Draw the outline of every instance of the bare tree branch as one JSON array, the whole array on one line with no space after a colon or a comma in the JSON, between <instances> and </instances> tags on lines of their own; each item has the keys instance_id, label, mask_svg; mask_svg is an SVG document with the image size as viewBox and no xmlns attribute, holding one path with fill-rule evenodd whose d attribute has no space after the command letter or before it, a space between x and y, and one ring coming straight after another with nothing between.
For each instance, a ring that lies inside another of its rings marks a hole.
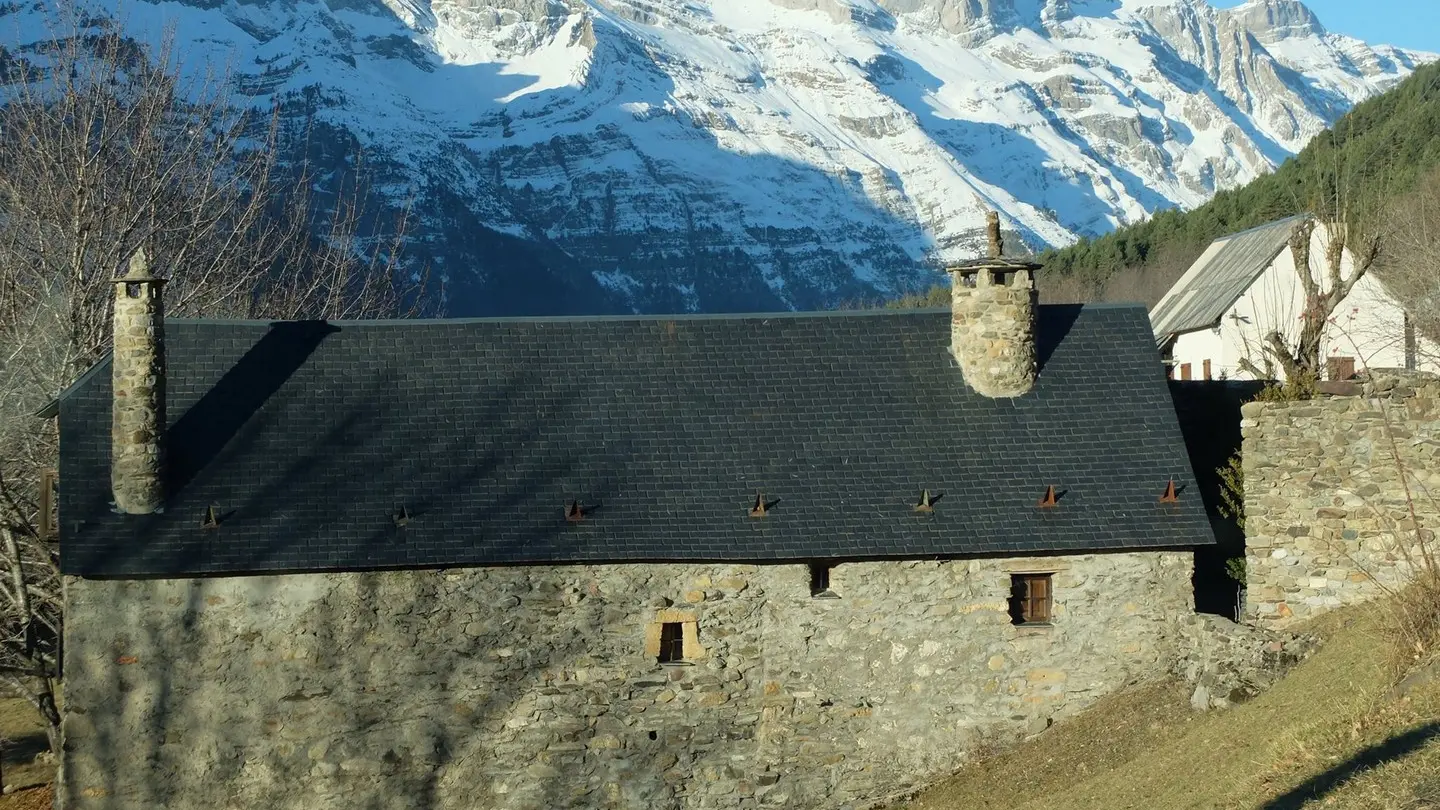
<instances>
[{"instance_id":1,"label":"bare tree branch","mask_svg":"<svg viewBox=\"0 0 1440 810\"><path fill-rule=\"evenodd\" d=\"M373 238L366 230L385 214L367 205L364 182L352 175L334 177L334 199L305 165L286 164L283 157L300 151L283 130L278 112L259 119L231 105L228 75L181 78L171 36L153 51L116 33L117 28L64 9L48 42L15 48L0 79L0 413L0 679L30 700L50 727L52 747L59 737L53 686L59 678L63 607L56 538L41 536L39 487L42 471L57 464L57 427L32 415L110 349L113 279L137 247L147 247L158 273L168 278L166 310L173 316L299 319L393 317L418 313L431 300L401 265L405 211L387 239Z\"/></svg>"}]
</instances>

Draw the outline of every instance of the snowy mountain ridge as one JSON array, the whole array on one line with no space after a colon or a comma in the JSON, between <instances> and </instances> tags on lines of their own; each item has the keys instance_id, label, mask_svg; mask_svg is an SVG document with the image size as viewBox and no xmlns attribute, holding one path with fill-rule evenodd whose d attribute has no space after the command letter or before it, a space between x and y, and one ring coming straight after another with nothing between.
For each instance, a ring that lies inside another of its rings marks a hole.
<instances>
[{"instance_id":1,"label":"snowy mountain ridge","mask_svg":"<svg viewBox=\"0 0 1440 810\"><path fill-rule=\"evenodd\" d=\"M318 124L338 151L360 147L392 198L415 200L414 248L452 280L452 314L810 308L922 286L937 280L933 268L978 250L984 209L999 208L1008 228L1034 249L1109 230L1169 206L1192 207L1277 165L1357 102L1386 88L1435 55L1367 44L1326 30L1299 0L1254 0L1224 11L1199 0L189 0L124 5L120 24L133 36L154 42L172 25L189 69L228 63L244 102ZM0 12L18 21L22 46L44 37L40 5Z\"/></svg>"}]
</instances>

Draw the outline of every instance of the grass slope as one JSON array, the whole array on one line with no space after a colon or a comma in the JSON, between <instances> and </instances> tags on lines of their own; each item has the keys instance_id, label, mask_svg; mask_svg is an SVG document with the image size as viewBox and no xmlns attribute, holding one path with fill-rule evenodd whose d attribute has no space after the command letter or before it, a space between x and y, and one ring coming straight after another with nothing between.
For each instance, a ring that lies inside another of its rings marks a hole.
<instances>
[{"instance_id":1,"label":"grass slope","mask_svg":"<svg viewBox=\"0 0 1440 810\"><path fill-rule=\"evenodd\" d=\"M1182 685L1174 682L1140 687L1113 697L1019 747L973 765L895 810L1130 810L1223 808L1397 810L1440 809L1440 683L1424 683L1400 697L1395 692L1394 644L1383 631L1384 610L1368 606L1322 617L1310 630L1327 638L1322 648L1272 688L1248 703L1222 711L1193 713Z\"/></svg>"}]
</instances>

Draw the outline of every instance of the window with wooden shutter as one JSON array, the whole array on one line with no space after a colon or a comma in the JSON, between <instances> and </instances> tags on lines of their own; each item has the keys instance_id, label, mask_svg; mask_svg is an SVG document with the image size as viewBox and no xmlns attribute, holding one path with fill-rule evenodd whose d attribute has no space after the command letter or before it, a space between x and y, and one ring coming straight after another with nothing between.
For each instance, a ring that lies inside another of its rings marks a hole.
<instances>
[{"instance_id":1,"label":"window with wooden shutter","mask_svg":"<svg viewBox=\"0 0 1440 810\"><path fill-rule=\"evenodd\" d=\"M1010 613L1013 624L1050 623L1052 612L1052 574L1043 574L1016 574L1011 577Z\"/></svg>"},{"instance_id":2,"label":"window with wooden shutter","mask_svg":"<svg viewBox=\"0 0 1440 810\"><path fill-rule=\"evenodd\" d=\"M1191 372L1191 363L1182 363L1180 366L1180 379L1183 381L1188 381L1192 379Z\"/></svg>"},{"instance_id":3,"label":"window with wooden shutter","mask_svg":"<svg viewBox=\"0 0 1440 810\"><path fill-rule=\"evenodd\" d=\"M1327 359L1327 372L1329 380L1351 380L1355 375L1355 357L1336 356Z\"/></svg>"}]
</instances>

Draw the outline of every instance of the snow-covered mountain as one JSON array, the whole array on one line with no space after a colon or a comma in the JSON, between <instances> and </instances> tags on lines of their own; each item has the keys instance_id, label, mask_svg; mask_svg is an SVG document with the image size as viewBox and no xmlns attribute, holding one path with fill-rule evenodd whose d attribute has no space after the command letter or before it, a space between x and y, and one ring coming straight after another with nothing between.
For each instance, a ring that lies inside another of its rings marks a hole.
<instances>
[{"instance_id":1,"label":"snow-covered mountain","mask_svg":"<svg viewBox=\"0 0 1440 810\"><path fill-rule=\"evenodd\" d=\"M130 35L156 42L173 25L188 69L227 65L245 102L314 121L333 155L361 146L391 199L413 199L418 217L411 253L425 256L451 280L451 314L812 308L930 284L936 265L977 251L985 208L999 208L1009 229L1035 249L1110 230L1168 205L1193 206L1278 164L1355 103L1396 83L1431 56L1330 34L1299 0L1254 0L1225 11L1198 0L188 0L162 3L103 1L119 7ZM27 43L43 36L43 0L0 8Z\"/></svg>"}]
</instances>

